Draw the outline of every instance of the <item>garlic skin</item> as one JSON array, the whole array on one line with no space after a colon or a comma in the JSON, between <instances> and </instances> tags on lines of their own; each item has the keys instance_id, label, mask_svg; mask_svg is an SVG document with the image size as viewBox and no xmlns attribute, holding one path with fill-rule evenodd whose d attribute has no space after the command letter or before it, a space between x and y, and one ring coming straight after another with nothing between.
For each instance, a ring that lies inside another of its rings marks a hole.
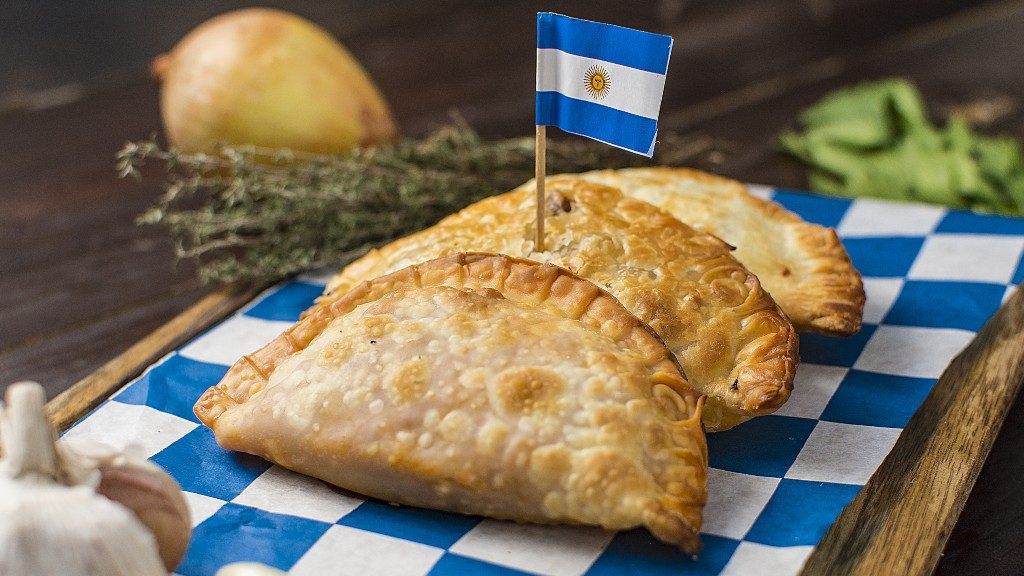
<instances>
[{"instance_id":1,"label":"garlic skin","mask_svg":"<svg viewBox=\"0 0 1024 576\"><path fill-rule=\"evenodd\" d=\"M7 391L7 405L0 404L0 437L4 458L0 462L0 555L0 574L7 576L34 576L56 574L64 576L166 576L167 572L159 556L156 539L126 507L95 492L89 484L74 485L73 479L98 479L100 474L83 469L68 469L63 455L59 456L55 443L55 434L45 417L45 395L41 386L35 383L22 382L10 386Z\"/></svg>"},{"instance_id":2,"label":"garlic skin","mask_svg":"<svg viewBox=\"0 0 1024 576\"><path fill-rule=\"evenodd\" d=\"M64 463L64 468L81 475L83 471L94 471L99 473L88 482L95 487L97 493L119 503L129 509L135 516L156 538L160 556L167 570L173 570L181 561L187 550L191 535L191 514L180 487L176 481L162 469L133 451L131 447L122 452L100 443L71 438L62 440L57 447Z\"/></svg>"},{"instance_id":3,"label":"garlic skin","mask_svg":"<svg viewBox=\"0 0 1024 576\"><path fill-rule=\"evenodd\" d=\"M127 509L95 493L87 486L67 487L56 485L29 485L4 479L0 483L0 493L5 494L0 507L0 574L11 576L63 575L68 576L166 576L167 572L157 553L156 539Z\"/></svg>"},{"instance_id":4,"label":"garlic skin","mask_svg":"<svg viewBox=\"0 0 1024 576\"><path fill-rule=\"evenodd\" d=\"M161 110L167 135L173 145L188 152L214 152L217 144L251 145L315 153L344 153L358 146L368 146L394 139L398 132L388 107L374 83L350 53L326 31L300 17L279 10L254 8L226 13L205 22L183 38L168 55L158 57L153 64L153 73L161 80Z\"/></svg>"}]
</instances>

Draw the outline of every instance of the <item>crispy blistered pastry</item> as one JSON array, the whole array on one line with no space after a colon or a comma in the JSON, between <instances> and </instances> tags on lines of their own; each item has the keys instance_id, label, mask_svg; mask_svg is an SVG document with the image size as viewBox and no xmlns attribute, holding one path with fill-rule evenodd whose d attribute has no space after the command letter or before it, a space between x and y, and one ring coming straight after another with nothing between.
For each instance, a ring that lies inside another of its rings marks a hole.
<instances>
[{"instance_id":1,"label":"crispy blistered pastry","mask_svg":"<svg viewBox=\"0 0 1024 576\"><path fill-rule=\"evenodd\" d=\"M860 329L865 298L862 281L834 230L804 221L778 204L752 196L745 185L736 181L694 170L663 167L597 171L576 175L584 179L620 188L626 195L644 200L665 209L679 219L699 230L713 234L736 247L734 256L754 273L798 329L834 335L851 335Z\"/></svg>"},{"instance_id":2,"label":"crispy blistered pastry","mask_svg":"<svg viewBox=\"0 0 1024 576\"><path fill-rule=\"evenodd\" d=\"M555 266L496 255L462 254L420 264L362 284L340 298L314 306L301 321L261 350L236 362L221 382L201 396L194 410L223 447L257 454L283 466L370 496L393 502L521 521L595 525L616 530L644 526L660 539L691 552L698 550L702 508L706 498L706 444L700 420L703 399L688 387L680 367L658 337L600 288Z\"/></svg>"},{"instance_id":3,"label":"crispy blistered pastry","mask_svg":"<svg viewBox=\"0 0 1024 576\"><path fill-rule=\"evenodd\" d=\"M608 290L639 319L652 327L678 358L694 388L708 397L703 420L709 430L726 429L754 416L769 413L781 406L789 396L798 356L796 331L755 277L731 256L729 245L714 237L694 230L650 203L623 196L619 189L572 178L552 178L548 180L549 215L546 219L546 252L535 252L533 242L534 203L532 191L520 190L485 199L441 221L438 225L387 245L354 262L331 280L324 302L337 297L361 282L425 259L466 251L483 251L520 256L562 266Z\"/></svg>"}]
</instances>

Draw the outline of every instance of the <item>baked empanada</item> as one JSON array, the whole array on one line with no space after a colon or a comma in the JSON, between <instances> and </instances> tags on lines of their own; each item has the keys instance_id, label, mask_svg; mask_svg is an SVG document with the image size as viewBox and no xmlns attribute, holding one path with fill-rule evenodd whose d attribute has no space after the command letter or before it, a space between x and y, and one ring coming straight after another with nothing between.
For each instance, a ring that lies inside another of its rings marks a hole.
<instances>
[{"instance_id":1,"label":"baked empanada","mask_svg":"<svg viewBox=\"0 0 1024 576\"><path fill-rule=\"evenodd\" d=\"M769 413L781 406L789 396L798 356L796 331L754 276L732 257L729 246L716 237L693 230L666 212L646 202L624 196L619 189L574 178L551 178L548 183L549 216L546 220L546 252L534 252L533 229L535 207L532 192L520 190L485 199L441 221L438 225L394 242L355 261L330 281L324 301L329 301L362 282L426 259L466 251L481 251L520 256L561 266L609 291L638 318L653 328L678 358L692 386L708 397L703 420L709 430L725 429L754 416Z\"/></svg>"},{"instance_id":2,"label":"baked empanada","mask_svg":"<svg viewBox=\"0 0 1024 576\"><path fill-rule=\"evenodd\" d=\"M261 350L238 361L219 384L206 391L194 409L223 447L257 454L280 465L358 492L392 502L522 521L596 525L615 530L644 526L661 540L695 552L706 493L707 448L700 420L703 399L690 388L673 356L653 332L598 287L555 266L495 255L462 254L417 265L362 284L342 297L314 306L301 321Z\"/></svg>"},{"instance_id":3,"label":"baked empanada","mask_svg":"<svg viewBox=\"0 0 1024 576\"><path fill-rule=\"evenodd\" d=\"M804 221L778 204L752 196L743 183L695 170L663 167L595 171L573 176L620 188L626 195L644 200L664 209L694 228L714 235L735 246L734 256L759 278L762 284L798 329L834 335L851 335L860 329L865 298L862 281L834 230Z\"/></svg>"}]
</instances>

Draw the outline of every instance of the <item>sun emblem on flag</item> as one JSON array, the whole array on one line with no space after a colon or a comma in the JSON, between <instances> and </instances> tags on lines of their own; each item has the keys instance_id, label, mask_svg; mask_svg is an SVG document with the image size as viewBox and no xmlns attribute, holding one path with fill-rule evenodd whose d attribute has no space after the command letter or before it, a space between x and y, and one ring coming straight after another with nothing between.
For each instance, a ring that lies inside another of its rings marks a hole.
<instances>
[{"instance_id":1,"label":"sun emblem on flag","mask_svg":"<svg viewBox=\"0 0 1024 576\"><path fill-rule=\"evenodd\" d=\"M587 69L584 79L584 85L585 89L590 96L597 99L602 99L608 94L611 84L611 80L607 70L597 64Z\"/></svg>"}]
</instances>

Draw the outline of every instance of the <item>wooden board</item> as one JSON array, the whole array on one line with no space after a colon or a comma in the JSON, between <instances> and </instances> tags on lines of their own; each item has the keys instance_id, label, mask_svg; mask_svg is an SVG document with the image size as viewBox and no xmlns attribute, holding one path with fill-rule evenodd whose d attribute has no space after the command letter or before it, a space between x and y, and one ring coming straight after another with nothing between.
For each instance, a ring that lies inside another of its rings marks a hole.
<instances>
[{"instance_id":1,"label":"wooden board","mask_svg":"<svg viewBox=\"0 0 1024 576\"><path fill-rule=\"evenodd\" d=\"M892 450L853 501L841 514L805 564L804 575L876 574L931 575L1008 412L1024 382L1024 288L1023 284L959 355L954 358L899 437Z\"/></svg>"},{"instance_id":2,"label":"wooden board","mask_svg":"<svg viewBox=\"0 0 1024 576\"><path fill-rule=\"evenodd\" d=\"M804 575L875 574L928 575L933 572L947 540L1007 414L1024 382L1024 285L1002 307L945 370L888 455L859 494L837 519L806 563ZM258 294L258 290L227 289L211 294L48 403L51 419L61 431L67 428L141 372L154 361L239 308Z\"/></svg>"}]
</instances>

